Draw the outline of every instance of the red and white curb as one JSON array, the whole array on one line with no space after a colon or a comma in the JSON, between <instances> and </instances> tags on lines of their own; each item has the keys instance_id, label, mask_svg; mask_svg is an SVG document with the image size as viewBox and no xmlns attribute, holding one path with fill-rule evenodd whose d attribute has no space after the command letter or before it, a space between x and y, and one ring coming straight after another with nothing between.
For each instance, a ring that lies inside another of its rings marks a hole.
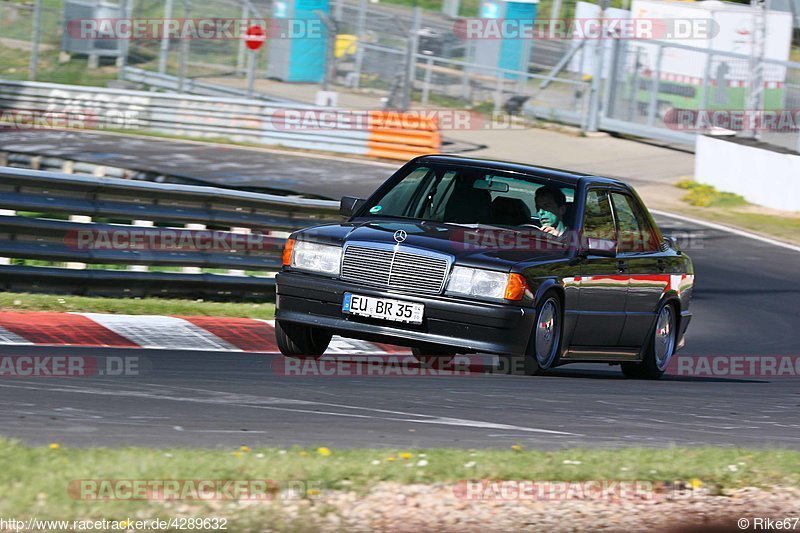
<instances>
[{"instance_id":1,"label":"red and white curb","mask_svg":"<svg viewBox=\"0 0 800 533\"><path fill-rule=\"evenodd\" d=\"M0 345L44 345L189 350L255 352L278 353L274 331L274 321L245 318L200 316L182 317L151 315L122 315L90 313L24 312L0 312ZM326 354L354 354L410 353L407 348L342 338L335 336Z\"/></svg>"}]
</instances>

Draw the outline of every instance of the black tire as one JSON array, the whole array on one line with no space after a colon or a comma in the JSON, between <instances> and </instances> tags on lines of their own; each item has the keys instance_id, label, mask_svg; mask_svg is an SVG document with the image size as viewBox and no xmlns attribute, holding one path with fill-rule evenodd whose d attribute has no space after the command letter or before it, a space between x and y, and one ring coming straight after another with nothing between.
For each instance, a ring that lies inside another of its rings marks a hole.
<instances>
[{"instance_id":1,"label":"black tire","mask_svg":"<svg viewBox=\"0 0 800 533\"><path fill-rule=\"evenodd\" d=\"M317 359L323 355L331 340L332 336L330 332L302 324L283 322L276 320L275 327L276 342L281 353L287 357L302 359Z\"/></svg>"},{"instance_id":2,"label":"black tire","mask_svg":"<svg viewBox=\"0 0 800 533\"><path fill-rule=\"evenodd\" d=\"M635 362L624 362L620 364L623 375L627 378L632 379L640 379L644 378L643 368L641 363Z\"/></svg>"},{"instance_id":3,"label":"black tire","mask_svg":"<svg viewBox=\"0 0 800 533\"><path fill-rule=\"evenodd\" d=\"M422 367L429 368L436 368L440 369L450 364L457 353L451 351L438 349L425 349L415 347L411 349L413 355Z\"/></svg>"},{"instance_id":4,"label":"black tire","mask_svg":"<svg viewBox=\"0 0 800 533\"><path fill-rule=\"evenodd\" d=\"M670 303L665 303L660 306L656 315L656 320L648 339L645 351L641 363L626 362L621 365L623 374L628 378L637 379L658 379L664 374L674 352L677 341L677 324L678 314L675 306Z\"/></svg>"},{"instance_id":5,"label":"black tire","mask_svg":"<svg viewBox=\"0 0 800 533\"><path fill-rule=\"evenodd\" d=\"M537 305L536 310L536 318L526 353L522 361L522 372L526 375L541 375L558 366L560 355L563 326L563 315L561 299L555 291L547 291ZM512 373L520 373L517 362L514 357L510 362Z\"/></svg>"}]
</instances>

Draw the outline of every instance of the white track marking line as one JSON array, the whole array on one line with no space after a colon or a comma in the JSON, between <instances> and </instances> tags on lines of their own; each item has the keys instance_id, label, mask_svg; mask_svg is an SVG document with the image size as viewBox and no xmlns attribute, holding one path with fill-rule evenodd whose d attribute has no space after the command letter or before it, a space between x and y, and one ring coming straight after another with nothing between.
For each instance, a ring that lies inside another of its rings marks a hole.
<instances>
[{"instance_id":1,"label":"white track marking line","mask_svg":"<svg viewBox=\"0 0 800 533\"><path fill-rule=\"evenodd\" d=\"M690 217L684 215L676 214L658 210L650 209L652 214L674 218L732 234L783 248L800 253L800 246L790 244L735 228L728 226Z\"/></svg>"},{"instance_id":2,"label":"white track marking line","mask_svg":"<svg viewBox=\"0 0 800 533\"><path fill-rule=\"evenodd\" d=\"M311 401L274 397L275 400L311 406L337 407L345 409L366 411L373 414L360 414L274 406L246 404L234 404L238 407L340 417L387 420L408 423L420 423L484 429L499 429L564 436L584 436L580 434L551 430L486 422L482 421L405 412ZM48 392L58 392L106 396L129 397L207 404L231 403L229 402L220 402L218 398L193 398L182 396L168 396L154 392L113 390L84 387L57 386L48 388ZM34 390L41 390L38 386L21 384L13 385L0 383L0 388L8 388ZM200 392L206 392L219 395L228 393L203 389L195 389L175 388ZM378 416L381 414L395 414L401 416ZM143 385L159 387L156 383Z\"/></svg>"},{"instance_id":3,"label":"white track marking line","mask_svg":"<svg viewBox=\"0 0 800 533\"><path fill-rule=\"evenodd\" d=\"M155 315L118 315L95 313L76 313L93 321L138 345L143 348L190 350L242 351L208 331L185 320L175 317Z\"/></svg>"},{"instance_id":4,"label":"white track marking line","mask_svg":"<svg viewBox=\"0 0 800 533\"><path fill-rule=\"evenodd\" d=\"M0 344L5 345L33 345L34 343L17 334L7 330L0 325Z\"/></svg>"}]
</instances>

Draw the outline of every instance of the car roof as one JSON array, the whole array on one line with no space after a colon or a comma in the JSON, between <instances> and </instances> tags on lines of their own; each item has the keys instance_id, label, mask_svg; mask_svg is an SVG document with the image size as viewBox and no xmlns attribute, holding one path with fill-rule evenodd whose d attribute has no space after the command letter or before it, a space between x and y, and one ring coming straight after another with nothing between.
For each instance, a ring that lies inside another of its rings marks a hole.
<instances>
[{"instance_id":1,"label":"car roof","mask_svg":"<svg viewBox=\"0 0 800 533\"><path fill-rule=\"evenodd\" d=\"M567 170L550 167L503 161L441 154L416 157L413 161L418 163L427 162L471 166L529 174L553 179L575 185L581 180L593 183L612 185L618 185L628 188L627 184L619 180L576 171Z\"/></svg>"}]
</instances>

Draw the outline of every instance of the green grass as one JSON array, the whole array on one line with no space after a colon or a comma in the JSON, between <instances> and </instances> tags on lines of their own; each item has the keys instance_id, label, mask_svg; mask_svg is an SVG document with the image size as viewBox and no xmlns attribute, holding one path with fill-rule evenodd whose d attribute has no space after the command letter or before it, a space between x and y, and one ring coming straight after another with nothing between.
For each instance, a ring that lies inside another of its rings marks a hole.
<instances>
[{"instance_id":1,"label":"green grass","mask_svg":"<svg viewBox=\"0 0 800 533\"><path fill-rule=\"evenodd\" d=\"M110 298L41 294L0 292L0 310L29 311L88 312L119 314L135 314L202 316L219 316L270 319L274 317L274 303L234 303L152 298Z\"/></svg>"},{"instance_id":2,"label":"green grass","mask_svg":"<svg viewBox=\"0 0 800 533\"><path fill-rule=\"evenodd\" d=\"M117 68L112 66L104 66L97 69L88 70L86 58L74 57L67 63L58 63L58 50L40 51L40 58L37 81L54 83L104 87L108 81L117 79ZM12 80L29 80L29 52L17 50L0 45L0 78Z\"/></svg>"},{"instance_id":3,"label":"green grass","mask_svg":"<svg viewBox=\"0 0 800 533\"><path fill-rule=\"evenodd\" d=\"M417 483L454 483L460 480L517 480L550 481L610 480L623 481L698 481L715 492L746 486L800 486L800 451L703 448L634 449L598 450L576 449L551 452L518 450L462 450L450 449L404 450L399 449L321 450L317 447L282 450L270 448L212 450L196 449L89 448L73 449L65 446L29 447L15 442L0 440L0 489L4 495L0 502L0 516L72 519L79 518L123 519L129 516L143 518L181 515L198 516L229 516L237 531L276 511L269 504L241 507L232 502L89 501L69 495L67 488L71 480L271 480L281 486L294 481L319 490L351 490L362 493L378 482ZM313 491L303 495L312 500L316 495Z\"/></svg>"},{"instance_id":4,"label":"green grass","mask_svg":"<svg viewBox=\"0 0 800 533\"><path fill-rule=\"evenodd\" d=\"M720 192L711 186L697 183L691 180L685 179L675 185L688 191L683 199L688 205L684 208L670 208L670 210L739 228L791 243L800 244L800 213L780 215L770 210L748 203L740 196L732 193Z\"/></svg>"},{"instance_id":5,"label":"green grass","mask_svg":"<svg viewBox=\"0 0 800 533\"><path fill-rule=\"evenodd\" d=\"M691 205L701 207L716 206L725 207L745 205L747 203L743 197L737 194L719 191L711 185L698 183L692 180L687 179L677 182L677 186L688 191L682 199Z\"/></svg>"}]
</instances>

